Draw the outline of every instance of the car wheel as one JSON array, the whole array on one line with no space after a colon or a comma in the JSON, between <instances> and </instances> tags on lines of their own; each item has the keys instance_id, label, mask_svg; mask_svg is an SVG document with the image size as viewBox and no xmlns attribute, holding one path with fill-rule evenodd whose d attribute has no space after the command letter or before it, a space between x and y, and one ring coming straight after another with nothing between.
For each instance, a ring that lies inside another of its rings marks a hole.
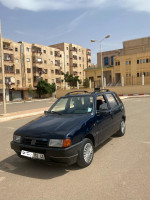
<instances>
[{"instance_id":1,"label":"car wheel","mask_svg":"<svg viewBox=\"0 0 150 200\"><path fill-rule=\"evenodd\" d=\"M116 133L117 134L115 135L119 137L124 136L126 128L126 125L124 120L121 121L121 122L119 131Z\"/></svg>"},{"instance_id":2,"label":"car wheel","mask_svg":"<svg viewBox=\"0 0 150 200\"><path fill-rule=\"evenodd\" d=\"M86 137L83 141L83 143L79 151L78 158L77 162L78 166L82 167L86 167L90 165L93 159L94 153L94 149L93 144L91 140L87 138Z\"/></svg>"}]
</instances>

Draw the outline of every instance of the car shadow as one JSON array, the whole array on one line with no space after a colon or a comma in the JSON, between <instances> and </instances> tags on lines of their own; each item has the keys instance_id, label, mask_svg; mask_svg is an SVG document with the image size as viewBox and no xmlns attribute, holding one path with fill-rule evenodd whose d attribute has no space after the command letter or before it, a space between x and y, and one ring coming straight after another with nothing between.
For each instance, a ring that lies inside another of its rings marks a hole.
<instances>
[{"instance_id":1,"label":"car shadow","mask_svg":"<svg viewBox=\"0 0 150 200\"><path fill-rule=\"evenodd\" d=\"M97 147L96 147L94 152L96 153L96 152L102 148L104 147L102 146L104 146L108 143L114 138L112 137L111 137L106 140L101 144Z\"/></svg>"},{"instance_id":2,"label":"car shadow","mask_svg":"<svg viewBox=\"0 0 150 200\"><path fill-rule=\"evenodd\" d=\"M5 159L0 162L0 170L17 175L33 178L38 179L52 179L57 177L62 176L74 170L79 170L80 168L76 165L68 166L64 166L53 164L49 165L45 163L43 163L36 161L29 160L21 158L20 158L15 154Z\"/></svg>"}]
</instances>

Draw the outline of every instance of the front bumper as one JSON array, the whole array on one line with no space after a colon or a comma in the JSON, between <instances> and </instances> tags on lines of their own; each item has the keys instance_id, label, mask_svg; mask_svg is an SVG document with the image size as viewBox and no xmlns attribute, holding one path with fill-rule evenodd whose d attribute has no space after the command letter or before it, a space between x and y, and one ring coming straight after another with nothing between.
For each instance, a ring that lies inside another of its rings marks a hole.
<instances>
[{"instance_id":1,"label":"front bumper","mask_svg":"<svg viewBox=\"0 0 150 200\"><path fill-rule=\"evenodd\" d=\"M21 151L23 150L36 153L40 153L45 155L45 160L48 163L58 163L70 165L76 163L78 155L79 150L82 144L82 142L80 142L71 146L67 148L60 148L44 147L28 146L30 145L19 144L12 141L10 144L12 149L20 156L24 158L28 158L27 157L21 156Z\"/></svg>"}]
</instances>

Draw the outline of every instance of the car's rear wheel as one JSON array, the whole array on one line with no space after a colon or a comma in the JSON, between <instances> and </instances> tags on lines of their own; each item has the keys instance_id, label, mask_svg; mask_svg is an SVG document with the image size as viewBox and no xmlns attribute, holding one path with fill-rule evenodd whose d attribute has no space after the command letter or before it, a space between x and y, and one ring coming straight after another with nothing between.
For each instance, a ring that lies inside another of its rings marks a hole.
<instances>
[{"instance_id":1,"label":"car's rear wheel","mask_svg":"<svg viewBox=\"0 0 150 200\"><path fill-rule=\"evenodd\" d=\"M124 136L126 128L126 125L124 120L121 121L121 122L119 131L116 133L117 134L115 135L119 137Z\"/></svg>"},{"instance_id":2,"label":"car's rear wheel","mask_svg":"<svg viewBox=\"0 0 150 200\"><path fill-rule=\"evenodd\" d=\"M90 165L93 159L94 153L94 149L92 141L88 138L85 138L83 141L83 143L79 151L77 163L80 167L86 167Z\"/></svg>"}]
</instances>

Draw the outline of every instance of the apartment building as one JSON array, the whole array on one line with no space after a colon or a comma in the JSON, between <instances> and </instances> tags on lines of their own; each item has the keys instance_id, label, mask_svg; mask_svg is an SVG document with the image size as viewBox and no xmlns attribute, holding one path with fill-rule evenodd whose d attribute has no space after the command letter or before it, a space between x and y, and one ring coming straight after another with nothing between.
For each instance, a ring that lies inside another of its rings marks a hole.
<instances>
[{"instance_id":1,"label":"apartment building","mask_svg":"<svg viewBox=\"0 0 150 200\"><path fill-rule=\"evenodd\" d=\"M15 42L8 39L2 38L3 47L4 63L5 78L6 86L6 97L7 101L14 99L21 99L31 97L28 91L29 87L31 87L35 90L39 80L44 80L51 84L55 82L57 89L65 87L64 77L61 72L67 72L75 76L79 76L82 82L84 81L85 75L83 70L89 66L90 66L91 57L90 56L90 50L85 49L82 47L76 45L64 43L56 45L48 46L36 44L32 44L24 42ZM2 68L0 62L0 99L2 99Z\"/></svg>"},{"instance_id":2,"label":"apartment building","mask_svg":"<svg viewBox=\"0 0 150 200\"><path fill-rule=\"evenodd\" d=\"M105 52L102 52L102 65L104 72L104 76L106 83L107 86L116 85L121 85L122 79L124 83L124 85L141 85L142 83L142 75L144 75L144 83L146 84L150 84L150 37L145 37L147 38L142 38L126 41L123 42L123 47L124 48ZM86 74L86 76L92 80L92 81L101 82L101 55L99 52L97 55L97 67L95 68L89 68L85 70Z\"/></svg>"},{"instance_id":3,"label":"apartment building","mask_svg":"<svg viewBox=\"0 0 150 200\"><path fill-rule=\"evenodd\" d=\"M86 49L81 46L73 44L64 43L60 43L60 44L51 45L51 47L54 47L59 49L64 52L64 56L65 70L64 68L65 73L73 74L75 76L79 76L79 79L83 82L85 78L85 73L84 69L91 66L91 51L90 49Z\"/></svg>"}]
</instances>

